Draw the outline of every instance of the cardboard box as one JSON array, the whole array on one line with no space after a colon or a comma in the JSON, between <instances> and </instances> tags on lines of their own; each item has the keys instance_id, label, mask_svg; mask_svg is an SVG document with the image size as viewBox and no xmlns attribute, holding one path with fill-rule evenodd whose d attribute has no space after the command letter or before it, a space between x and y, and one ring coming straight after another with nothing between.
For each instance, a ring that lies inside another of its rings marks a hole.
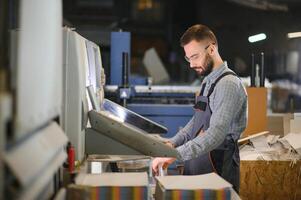
<instances>
[{"instance_id":1,"label":"cardboard box","mask_svg":"<svg viewBox=\"0 0 301 200\"><path fill-rule=\"evenodd\" d=\"M247 90L248 98L248 117L247 126L244 132L243 133L243 137L247 137L247 136L261 132L267 130L267 88L262 87L260 88L250 87L245 90Z\"/></svg>"},{"instance_id":2,"label":"cardboard box","mask_svg":"<svg viewBox=\"0 0 301 200\"><path fill-rule=\"evenodd\" d=\"M79 174L76 179L76 184L70 185L67 188L67 200L85 199L100 200L116 200L114 199L125 200L133 199L142 200L147 200L149 195L148 192L148 178L147 173L103 173L101 174Z\"/></svg>"},{"instance_id":3,"label":"cardboard box","mask_svg":"<svg viewBox=\"0 0 301 200\"><path fill-rule=\"evenodd\" d=\"M271 134L277 135L284 136L284 114L280 113L273 113L268 115L268 130L270 133Z\"/></svg>"},{"instance_id":4,"label":"cardboard box","mask_svg":"<svg viewBox=\"0 0 301 200\"><path fill-rule=\"evenodd\" d=\"M155 195L155 200L175 200L173 199L181 200L192 199L215 200L231 200L231 195L232 185L223 179L215 173L211 173L207 174L190 176L168 176L156 177L157 181Z\"/></svg>"},{"instance_id":5,"label":"cardboard box","mask_svg":"<svg viewBox=\"0 0 301 200\"><path fill-rule=\"evenodd\" d=\"M285 135L289 133L301 133L301 114L299 113L292 113L294 114L289 114L288 118L286 122L287 124L288 122L287 128L284 133Z\"/></svg>"},{"instance_id":6,"label":"cardboard box","mask_svg":"<svg viewBox=\"0 0 301 200\"><path fill-rule=\"evenodd\" d=\"M270 131L270 134L278 135L283 136L287 135L289 133L301 133L301 114L299 113L274 113L268 115L268 131Z\"/></svg>"},{"instance_id":7,"label":"cardboard box","mask_svg":"<svg viewBox=\"0 0 301 200\"><path fill-rule=\"evenodd\" d=\"M268 123L267 128L268 126L268 132L269 130L270 134L279 135L282 137L286 134L288 133L289 129L289 124L290 120L292 117L292 115L288 113L271 113L273 114L268 114Z\"/></svg>"},{"instance_id":8,"label":"cardboard box","mask_svg":"<svg viewBox=\"0 0 301 200\"><path fill-rule=\"evenodd\" d=\"M289 102L291 91L288 89L281 88L276 86L277 87L273 86L271 92L271 108L273 112L275 112L282 113L287 112L290 110L289 106Z\"/></svg>"},{"instance_id":9,"label":"cardboard box","mask_svg":"<svg viewBox=\"0 0 301 200\"><path fill-rule=\"evenodd\" d=\"M287 200L285 199L297 200L301 199L301 161L298 161L297 164L291 166L291 161L250 161L242 160L240 167L240 197L244 200Z\"/></svg>"}]
</instances>

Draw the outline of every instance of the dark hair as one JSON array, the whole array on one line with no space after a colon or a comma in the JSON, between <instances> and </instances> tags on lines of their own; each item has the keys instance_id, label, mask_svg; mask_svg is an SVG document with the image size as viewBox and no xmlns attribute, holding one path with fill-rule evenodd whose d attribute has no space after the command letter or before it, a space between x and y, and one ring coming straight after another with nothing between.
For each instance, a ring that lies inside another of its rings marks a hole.
<instances>
[{"instance_id":1,"label":"dark hair","mask_svg":"<svg viewBox=\"0 0 301 200\"><path fill-rule=\"evenodd\" d=\"M207 26L201 24L197 24L188 28L184 34L182 36L180 40L180 43L182 47L194 40L198 41L205 40L209 40L217 45L218 45L217 40L214 34Z\"/></svg>"}]
</instances>

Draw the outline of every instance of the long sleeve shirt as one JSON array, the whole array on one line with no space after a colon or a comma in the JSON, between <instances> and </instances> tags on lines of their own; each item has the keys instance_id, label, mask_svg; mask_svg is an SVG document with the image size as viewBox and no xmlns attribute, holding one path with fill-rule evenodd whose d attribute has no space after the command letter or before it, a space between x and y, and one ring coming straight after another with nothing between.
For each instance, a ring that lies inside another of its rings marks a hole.
<instances>
[{"instance_id":1,"label":"long sleeve shirt","mask_svg":"<svg viewBox=\"0 0 301 200\"><path fill-rule=\"evenodd\" d=\"M247 119L247 96L246 91L241 81L237 76L229 75L222 78L217 84L213 92L209 98L209 105L212 111L212 115L210 120L209 127L205 132L205 134L202 134L189 141L185 140L185 135L192 131L193 123L194 123L193 118L188 122L186 126L182 129L172 138L169 140L178 148L176 148L180 155L182 161L189 160L198 156L202 155L211 151L218 147L224 140L226 136L231 134L234 140L238 140L241 134L245 130ZM203 80L202 84L207 83L204 91L204 95L207 95L210 87L215 80L225 72L232 71L224 64L213 71Z\"/></svg>"}]
</instances>

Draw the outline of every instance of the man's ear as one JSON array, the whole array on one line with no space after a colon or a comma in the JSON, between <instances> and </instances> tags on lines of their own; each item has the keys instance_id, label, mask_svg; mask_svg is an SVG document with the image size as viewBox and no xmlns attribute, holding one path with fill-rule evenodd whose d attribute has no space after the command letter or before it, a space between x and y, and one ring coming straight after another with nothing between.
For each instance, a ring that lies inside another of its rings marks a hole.
<instances>
[{"instance_id":1,"label":"man's ear","mask_svg":"<svg viewBox=\"0 0 301 200\"><path fill-rule=\"evenodd\" d=\"M208 50L209 51L209 55L213 56L211 55L213 55L216 50L217 52L217 47L213 44L211 45L210 46Z\"/></svg>"}]
</instances>

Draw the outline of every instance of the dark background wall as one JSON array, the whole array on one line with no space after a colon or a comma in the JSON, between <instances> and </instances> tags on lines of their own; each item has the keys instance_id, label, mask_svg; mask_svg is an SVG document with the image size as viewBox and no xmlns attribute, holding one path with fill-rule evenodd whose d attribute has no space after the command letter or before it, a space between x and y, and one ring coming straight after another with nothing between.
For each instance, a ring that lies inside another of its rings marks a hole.
<instances>
[{"instance_id":1,"label":"dark background wall","mask_svg":"<svg viewBox=\"0 0 301 200\"><path fill-rule=\"evenodd\" d=\"M266 56L266 68L267 76L272 80L282 78L289 78L296 81L300 81L300 75L287 73L286 61L288 52L294 50L300 52L300 39L287 39L287 32L301 31L301 1L295 0L260 0L256 1L246 0L191 0L185 1L177 0L63 0L64 25L75 27L82 35L95 42L101 46L103 60L107 73L109 73L110 32L119 30L130 31L132 35L132 58L131 69L132 73L145 74L144 68L142 67L141 60L145 50L154 46L158 52L174 82L191 82L197 77L188 67L183 58L183 51L179 45L179 39L182 33L190 26L197 23L202 23L208 26L216 33L219 43L219 49L223 58L228 61L229 66L242 76L248 76L250 72L250 57L251 53L258 55L263 51ZM252 44L248 42L248 36L262 32L268 36L266 40Z\"/></svg>"}]
</instances>

